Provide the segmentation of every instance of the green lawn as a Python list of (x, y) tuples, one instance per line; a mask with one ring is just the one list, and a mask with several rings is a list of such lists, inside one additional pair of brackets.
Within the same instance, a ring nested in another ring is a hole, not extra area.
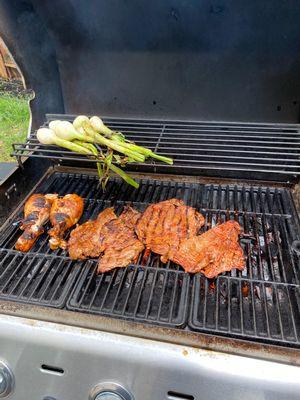
[(29, 100), (10, 95), (2, 94), (0, 96), (0, 161), (14, 161), (14, 158), (10, 157), (10, 153), (12, 152), (12, 143), (21, 142), (25, 140), (27, 133), (30, 115), (28, 101)]

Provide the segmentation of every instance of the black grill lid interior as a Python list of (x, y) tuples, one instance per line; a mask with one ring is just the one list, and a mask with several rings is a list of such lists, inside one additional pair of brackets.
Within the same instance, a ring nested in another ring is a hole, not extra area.
[(3, 0), (0, 5), (0, 32), (24, 74), (28, 86), (35, 90), (36, 98), (33, 104), (33, 119), (36, 127), (42, 123), (45, 113), (96, 113), (102, 115), (196, 120), (298, 122), (299, 117), (300, 59), (298, 44), (300, 40), (300, 3), (296, 1), (286, 2), (279, 0), (268, 2), (257, 0), (242, 2), (235, 0), (228, 2), (168, 0), (141, 1), (69, 0), (29, 0), (19, 1)]

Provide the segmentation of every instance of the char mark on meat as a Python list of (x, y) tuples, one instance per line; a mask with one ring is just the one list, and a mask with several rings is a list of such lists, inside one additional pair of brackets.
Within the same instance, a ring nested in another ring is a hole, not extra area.
[(84, 202), (82, 198), (76, 194), (68, 194), (61, 198), (56, 198), (53, 202), (50, 213), (50, 220), (53, 227), (47, 232), (51, 237), (49, 241), (51, 249), (55, 249), (59, 248), (65, 249), (67, 245), (66, 241), (63, 239), (66, 231), (77, 223), (82, 215), (84, 207)]
[(90, 220), (81, 225), (77, 226), (71, 233), (68, 245), (69, 254), (72, 259), (85, 259), (89, 257), (93, 258), (98, 257), (103, 251), (103, 247), (104, 233), (103, 229), (106, 224), (113, 220), (117, 219), (117, 217), (113, 209), (114, 208), (107, 208), (99, 214), (96, 220)]
[(104, 226), (104, 232), (103, 249), (104, 253), (99, 260), (97, 273), (103, 273), (115, 268), (119, 268), (128, 266), (133, 262), (137, 262), (139, 255), (144, 248), (143, 244), (137, 237), (135, 233), (135, 227), (142, 214), (130, 207), (126, 207), (118, 219), (113, 220)]
[(186, 206), (182, 200), (175, 199), (171, 199), (162, 202), (150, 205), (145, 211), (137, 224), (136, 231), (139, 240), (150, 250), (161, 255), (161, 261), (166, 262), (171, 259), (178, 249), (182, 240), (193, 237), (197, 234), (199, 230), (204, 223), (204, 217), (193, 207)]
[(245, 269), (245, 259), (243, 251), (238, 241), (241, 228), (238, 222), (234, 221), (228, 221), (211, 229), (199, 236), (184, 240), (179, 247), (178, 251), (174, 254), (172, 260), (182, 266), (186, 272), (193, 273), (201, 272), (208, 278), (214, 278), (219, 274), (231, 270), (235, 268), (241, 270)]
[(26, 202), (24, 208), (24, 218), (20, 227), (20, 229), (24, 231), (17, 241), (15, 245), (16, 250), (24, 252), (28, 252), (33, 246), (37, 239), (44, 231), (43, 225), (45, 225), (49, 219), (51, 206), (54, 198), (58, 195), (32, 194)]

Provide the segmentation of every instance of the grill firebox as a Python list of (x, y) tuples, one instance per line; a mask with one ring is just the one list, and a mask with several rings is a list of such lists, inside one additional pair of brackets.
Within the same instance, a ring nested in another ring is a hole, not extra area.
[(287, 188), (226, 184), (210, 184), (145, 178), (140, 180), (140, 188), (135, 190), (117, 178), (110, 180), (104, 193), (99, 186), (96, 175), (56, 172), (48, 174), (34, 191), (41, 193), (57, 192), (61, 195), (73, 192), (85, 198), (85, 211), (80, 223), (94, 217), (103, 209), (113, 205), (118, 214), (128, 202), (142, 212), (148, 204), (175, 197), (198, 209), (206, 217), (202, 232), (228, 219), (236, 219), (244, 229), (241, 244), (247, 257), (247, 265), (244, 271), (234, 270), (219, 277), (215, 280), (209, 280), (200, 274), (190, 276), (174, 263), (162, 264), (157, 254), (142, 254), (137, 263), (125, 269), (118, 269), (99, 276), (95, 274), (96, 260), (74, 262), (61, 250), (51, 251), (47, 243), (48, 235), (42, 234), (29, 254), (22, 254), (12, 249), (20, 232), (16, 223), (22, 216), (22, 205), (2, 228), (0, 236), (0, 298), (38, 304), (103, 315), (190, 330), (296, 347), (300, 347), (300, 258), (295, 250), (300, 233), (299, 221), (290, 192)]

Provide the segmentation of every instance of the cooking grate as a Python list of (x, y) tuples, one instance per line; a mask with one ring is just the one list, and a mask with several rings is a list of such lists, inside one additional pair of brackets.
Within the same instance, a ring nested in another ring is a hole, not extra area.
[(116, 269), (112, 272), (96, 276), (97, 262), (89, 262), (82, 275), (67, 305), (69, 309), (93, 313), (95, 314), (106, 315), (157, 324), (179, 327), (186, 323), (186, 311), (188, 302), (189, 276), (183, 272), (161, 268), (145, 266), (131, 266), (125, 269)]
[(209, 212), (207, 218), (211, 227), (218, 223), (230, 219), (236, 219), (244, 229), (244, 233), (241, 239), (241, 244), (247, 257), (246, 269), (237, 274), (233, 271), (230, 276), (220, 276), (214, 281), (209, 281), (199, 274), (194, 277), (193, 283), (191, 309), (189, 325), (192, 329), (203, 332), (215, 332), (240, 337), (254, 338), (258, 340), (265, 339), (300, 344), (300, 290), (299, 281), (300, 277), (299, 258), (293, 251), (293, 244), (296, 237), (293, 232), (293, 226), (294, 222), (291, 215), (257, 214), (250, 214), (246, 212)]
[[(151, 163), (128, 165), (127, 168), (132, 170), (176, 173), (252, 179), (254, 175), (257, 179), (272, 180), (294, 180), (300, 175), (300, 161), (298, 156), (300, 148), (300, 140), (299, 125), (293, 124), (266, 124), (175, 121), (110, 118), (103, 119), (112, 129), (121, 131), (130, 139), (141, 145), (146, 146), (157, 152), (174, 158), (174, 166), (157, 163)], [(21, 163), (22, 156), (49, 158), (60, 163), (67, 161), (69, 166), (72, 161), (78, 165), (78, 161), (87, 163), (87, 157), (52, 146), (45, 146), (38, 143), (35, 132), (33, 132), (25, 144), (21, 143), (15, 144), (13, 153)], [(69, 115), (48, 115), (46, 125), (53, 119), (64, 119), (72, 121), (75, 116)]]
[[(300, 342), (300, 257), (296, 250), (300, 233), (298, 219), (289, 189), (242, 185), (199, 184), (149, 179), (140, 179), (140, 188), (134, 189), (115, 177), (109, 182), (105, 192), (99, 187), (96, 175), (54, 172), (48, 176), (35, 191), (42, 193), (56, 192), (62, 195), (73, 192), (85, 197), (85, 211), (81, 222), (94, 217), (104, 208), (114, 206), (118, 214), (128, 201), (142, 212), (149, 203), (176, 197), (197, 208), (206, 217), (202, 232), (225, 220), (236, 219), (244, 229), (241, 244), (247, 257), (247, 264), (244, 271), (230, 271), (211, 282), (201, 275), (187, 276), (178, 265), (172, 263), (162, 264), (157, 254), (142, 254), (137, 263), (126, 269), (118, 269), (97, 277), (95, 273), (96, 261), (72, 262), (62, 250), (49, 251), (46, 234), (41, 236), (31, 251), (25, 255), (12, 250), (20, 231), (14, 223), (21, 218), (22, 206), (2, 229), (0, 235), (0, 250), (3, 255), (0, 264), (0, 297), (14, 300), (32, 302), (29, 293), (34, 293), (34, 302), (45, 304), (56, 290), (61, 297), (56, 304), (60, 306), (67, 300), (67, 307), (73, 310), (183, 328), (203, 332), (298, 347)], [(61, 273), (71, 276), (65, 286), (59, 279), (44, 279), (43, 275), (51, 272), (59, 277)], [(44, 284), (49, 286), (43, 298)]]
[(300, 287), (296, 285), (238, 278), (220, 277), (212, 284), (201, 275), (197, 275), (194, 281), (192, 297), (192, 308), (189, 325), (192, 329), (202, 332), (216, 332), (220, 334), (259, 340), (272, 340), (276, 342), (294, 343), (299, 346), (300, 330)]
[(70, 260), (63, 257), (47, 257), (42, 254), (23, 254), (16, 251), (0, 250), (0, 299), (10, 300), (27, 303), (39, 304), (57, 308), (62, 308), (65, 304), (73, 284), (80, 270), (76, 262)]

